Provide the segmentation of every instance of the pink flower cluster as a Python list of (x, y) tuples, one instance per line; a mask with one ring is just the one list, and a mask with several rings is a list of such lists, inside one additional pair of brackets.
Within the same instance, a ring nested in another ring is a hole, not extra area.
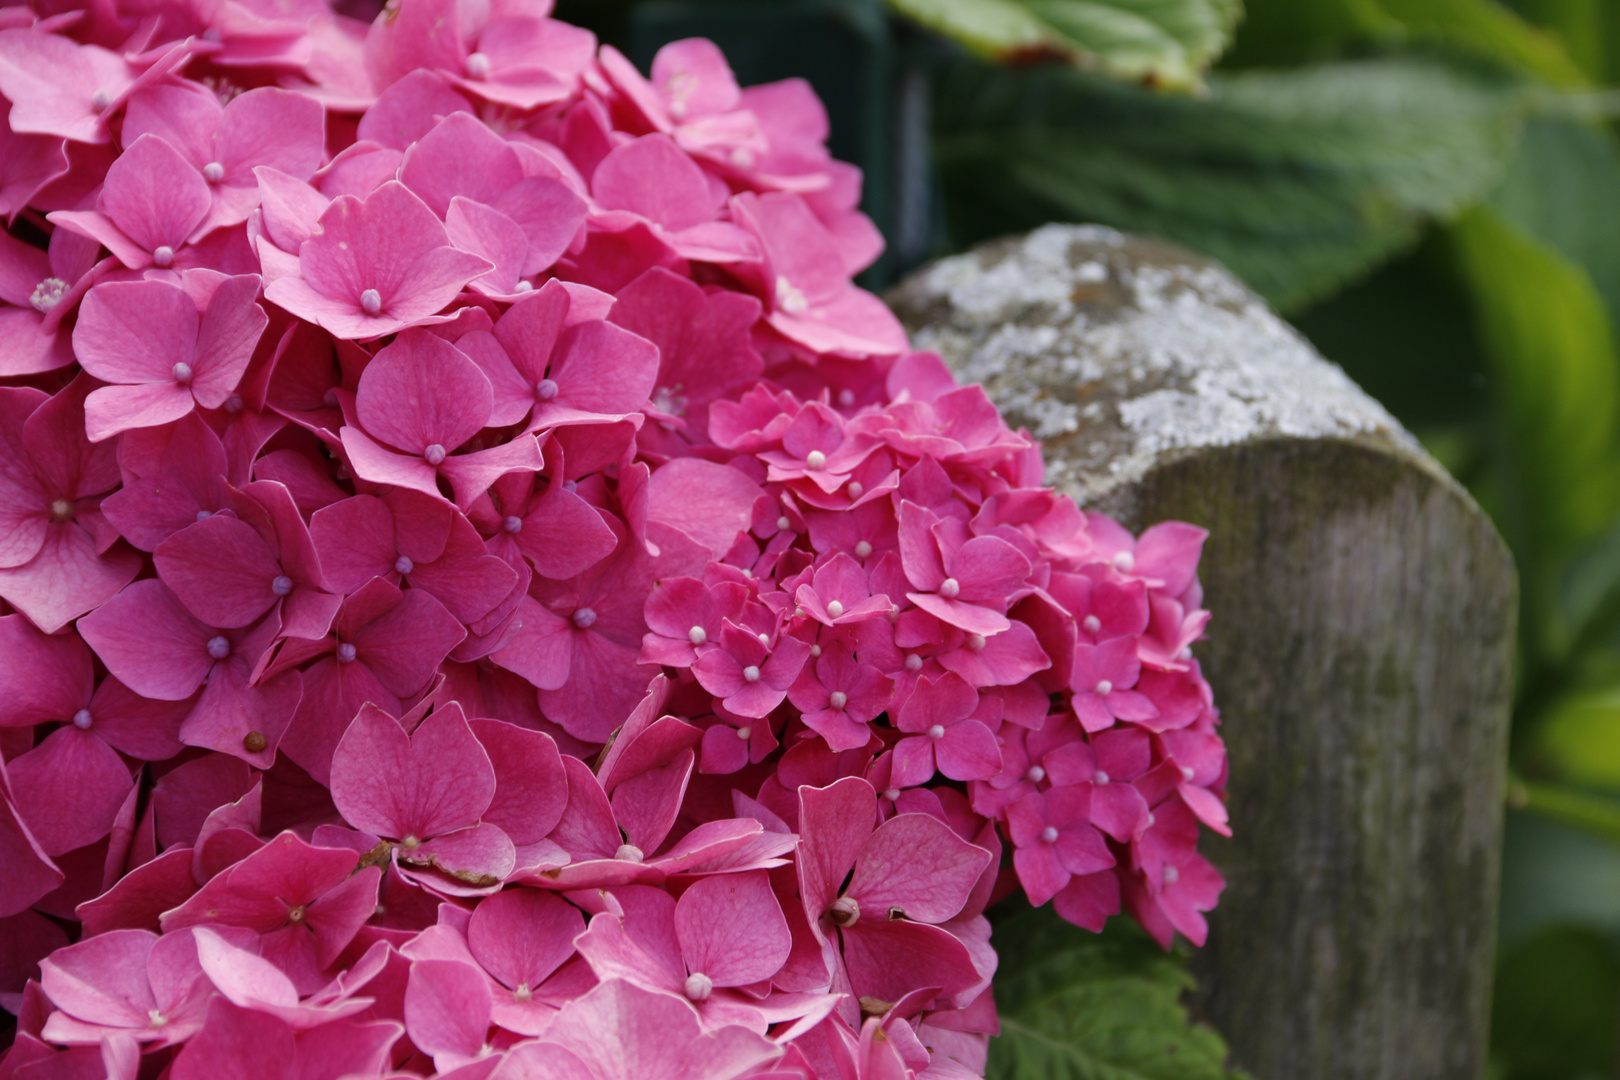
[(1201, 824), (1224, 833), (1225, 758), (1210, 693), (1189, 650), (1207, 620), (1195, 575), (1203, 531), (1173, 523), (1133, 536), (1043, 486), (1039, 448), (930, 354), (912, 352), (894, 316), (850, 281), (882, 248), (859, 203), (859, 172), (827, 156), (825, 114), (802, 81), (739, 89), (718, 49), (694, 39), (665, 47), (648, 77), (534, 0), (394, 0), (368, 24), (313, 0), (40, 0), (0, 11), (0, 408), (0, 994), (19, 1021), (0, 1076), (276, 1080), (439, 1075), (470, 1080), (974, 1077), (997, 1027), (988, 905), (1015, 889), (1094, 930), (1122, 907), (1158, 938), (1201, 940), (1222, 879), (1195, 851)]

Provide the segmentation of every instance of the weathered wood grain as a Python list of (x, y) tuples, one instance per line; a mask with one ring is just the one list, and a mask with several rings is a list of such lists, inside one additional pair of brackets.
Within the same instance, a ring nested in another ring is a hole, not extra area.
[(1053, 226), (938, 263), (907, 280), (889, 298), (922, 348), (938, 349), (961, 377), (983, 381), (1007, 414), (1046, 442), (1050, 479), (1089, 508), (1110, 512), (1133, 528), (1176, 517), (1211, 529), (1201, 574), (1215, 621), (1198, 651), (1221, 706), (1231, 762), (1230, 805), (1236, 837), (1204, 843), (1230, 882), (1198, 959), (1200, 1011), (1230, 1038), (1234, 1062), (1261, 1080), (1473, 1080), (1484, 1075), (1517, 593), (1513, 564), (1496, 531), (1467, 494), (1376, 404), (1222, 269), (1174, 247), (1094, 228)]

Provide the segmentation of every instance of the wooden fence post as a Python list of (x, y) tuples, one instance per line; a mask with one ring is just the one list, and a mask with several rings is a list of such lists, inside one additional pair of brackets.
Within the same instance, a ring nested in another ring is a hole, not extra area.
[(1472, 1080), (1484, 1076), (1500, 856), (1502, 800), (1516, 614), (1516, 575), (1506, 547), (1476, 504), (1390, 416), (1223, 269), (1173, 246), (1093, 227), (1051, 226), (928, 266), (889, 296), (920, 348), (937, 349), (965, 381), (982, 381), (1009, 418), (1045, 441), (1050, 481), (1089, 508), (1114, 514), (1135, 530), (1165, 517), (1193, 521), (1212, 530), (1201, 573), (1215, 621), (1198, 650), (1221, 707), (1231, 766), (1232, 841), (1209, 836), (1203, 848), (1229, 878), (1207, 945), (1197, 956), (1198, 1010), (1228, 1035), (1235, 1063), (1261, 1080)]

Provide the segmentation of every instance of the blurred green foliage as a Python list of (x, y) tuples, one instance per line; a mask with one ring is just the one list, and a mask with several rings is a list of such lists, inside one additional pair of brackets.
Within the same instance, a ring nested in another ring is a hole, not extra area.
[[(1620, 1075), (1620, 465), (1620, 0), (1243, 0), (1131, 0), (885, 0), (903, 18), (859, 40), (892, 63), (900, 85), (921, 67), (932, 78), (932, 153), (937, 176), (936, 254), (1052, 220), (1096, 222), (1168, 238), (1224, 261), (1409, 426), (1491, 513), (1519, 562), (1523, 599), (1492, 1055), (1495, 1080), (1584, 1080)], [(1179, 967), (1115, 934), (1058, 938), (1053, 919), (998, 924), (1006, 977), (997, 979), (1008, 1032), (992, 1065), (996, 1076), (1218, 1077), (1219, 1040), (1184, 1021)], [(631, 39), (637, 0), (559, 0), (559, 13), (621, 42)], [(875, 11), (878, 0), (732, 0), (757, 10)], [(641, 10), (715, 9), (717, 0), (641, 0)], [(1128, 1000), (1113, 1029), (1086, 1027), (1082, 1018)], [(907, 207), (904, 184), (871, 205)], [(846, 89), (830, 76), (816, 82), (835, 101)]]

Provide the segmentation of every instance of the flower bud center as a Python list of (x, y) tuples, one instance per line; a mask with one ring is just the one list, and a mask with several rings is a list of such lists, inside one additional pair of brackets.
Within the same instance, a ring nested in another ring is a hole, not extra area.
[(833, 691), (829, 696), (829, 704), (835, 709), (841, 710), (846, 707), (848, 700), (847, 694), (843, 691)]
[(848, 896), (841, 896), (833, 904), (829, 911), (829, 915), (834, 923), (841, 927), (848, 927), (853, 925), (860, 919), (860, 909), (858, 901)]
[[(789, 314), (801, 314), (809, 309), (809, 304), (803, 292), (783, 276), (779, 276), (776, 281), (776, 290), (779, 308)], [(817, 468), (821, 466), (811, 466)]]
[(152, 263), (159, 268), (168, 268), (173, 265), (174, 255), (174, 249), (168, 245), (161, 245), (152, 252)]
[(112, 101), (112, 95), (105, 89), (98, 88), (92, 95), (91, 100), (91, 104), (92, 108), (99, 112), (107, 109), (110, 105)]
[(243, 737), (243, 745), (245, 750), (250, 753), (261, 753), (268, 747), (268, 739), (263, 733), (256, 731), (250, 731)]
[(746, 742), (750, 740), (754, 731), (751, 726), (746, 726), (736, 729), (736, 735), (739, 740)]
[(273, 579), (271, 586), (271, 590), (275, 595), (283, 597), (287, 596), (293, 590), (293, 583), (289, 576), (283, 575), (279, 575)]
[(402, 575), (408, 575), (412, 573), (414, 569), (414, 562), (407, 556), (401, 555), (396, 561), (394, 565), (394, 571)]
[(864, 559), (870, 556), (874, 550), (872, 546), (867, 540), (861, 540), (855, 546), (854, 552), (858, 558)]
[(806, 457), (806, 464), (811, 469), (819, 470), (824, 468), (826, 464), (826, 457), (825, 453), (819, 450), (811, 450)]
[(788, 517), (784, 515), (777, 518), (776, 527), (778, 531), (787, 531), (790, 527), (791, 523)]
[(1045, 843), (1050, 844), (1055, 843), (1059, 837), (1059, 832), (1054, 826), (1048, 826), (1041, 832), (1041, 838)]
[(589, 607), (582, 607), (574, 611), (572, 618), (574, 625), (580, 629), (587, 629), (594, 625), (597, 618), (597, 613)]
[(917, 654), (909, 654), (905, 657), (904, 664), (905, 668), (909, 671), (915, 672), (919, 670), (923, 663), (922, 658)]
[(296, 925), (302, 923), (305, 919), (307, 911), (306, 905), (300, 905), (290, 909), (287, 914), (287, 918), (288, 922)]
[(1093, 777), (1093, 783), (1100, 786), (1108, 784), (1111, 778), (1105, 771), (1097, 770)]
[(937, 740), (943, 738), (946, 732), (944, 725), (935, 724), (928, 729), (927, 734), (930, 738)]
[(1179, 880), (1179, 872), (1173, 865), (1165, 865), (1163, 869), (1163, 883), (1167, 886), (1175, 885)]
[(503, 527), (506, 532), (513, 534), (521, 532), (523, 525), (523, 519), (516, 516), (507, 516), (503, 522)]
[(72, 719), (73, 724), (78, 728), (82, 730), (87, 730), (93, 725), (93, 717), (91, 713), (88, 709), (80, 709), (74, 715)]
[(864, 487), (859, 481), (851, 481), (847, 486), (847, 490), (850, 498), (855, 499), (859, 499), (864, 492)]
[(424, 460), (430, 465), (435, 466), (441, 465), (447, 456), (445, 447), (441, 444), (435, 443), (426, 447), (423, 453)]
[(347, 642), (343, 642), (338, 645), (336, 651), (336, 658), (341, 663), (350, 663), (354, 662), (357, 656), (357, 648), (354, 644)]
[(50, 507), (53, 517), (59, 520), (63, 520), (72, 516), (73, 512), (73, 505), (71, 501), (64, 499), (57, 499), (51, 502)]
[(1099, 681), (1095, 687), (1095, 693), (1100, 696), (1105, 696), (1111, 693), (1113, 689), (1112, 683), (1108, 680), (1104, 679)]
[(614, 856), (615, 860), (635, 863), (640, 863), (644, 861), (644, 852), (633, 844), (625, 843), (618, 848)]
[(380, 293), (376, 288), (369, 288), (362, 291), (359, 302), (361, 309), (367, 315), (376, 316), (381, 313), (383, 305)]
[(693, 973), (686, 978), (685, 985), (685, 993), (689, 1000), (696, 1001), (705, 1001), (713, 991), (713, 983), (710, 977), (701, 973)]
[(1125, 551), (1120, 551), (1114, 555), (1112, 561), (1114, 566), (1122, 572), (1129, 572), (1134, 569), (1135, 561), (1134, 556), (1131, 552)]
[(193, 369), (188, 363), (182, 362), (177, 362), (172, 367), (171, 372), (173, 379), (178, 383), (184, 384), (189, 382), (193, 376)]
[(1046, 772), (1042, 766), (1038, 765), (1032, 765), (1028, 770), (1025, 777), (1032, 782), (1038, 783), (1045, 779)]
[(475, 79), (483, 79), (488, 75), (492, 67), (491, 58), (482, 52), (473, 52), (466, 57), (465, 68), (469, 76)]
[(756, 683), (760, 678), (760, 668), (756, 665), (749, 665), (743, 668), (742, 675), (745, 681), (749, 683)]
[(558, 396), (560, 389), (557, 382), (549, 378), (543, 378), (536, 384), (535, 393), (536, 398), (541, 401), (552, 401)]
[(967, 644), (970, 650), (976, 652), (981, 652), (986, 646), (986, 640), (984, 636), (979, 634), (972, 634), (968, 639)]
[(223, 636), (216, 636), (208, 641), (206, 646), (209, 656), (215, 660), (222, 660), (230, 655), (230, 641)]
[(1101, 630), (1101, 620), (1095, 615), (1089, 615), (1084, 619), (1082, 624), (1087, 633), (1095, 635)]
[(30, 296), (30, 304), (41, 313), (49, 312), (57, 306), (69, 288), (68, 283), (56, 277), (47, 277), (38, 284)]
[(204, 178), (211, 184), (217, 184), (224, 180), (225, 170), (224, 165), (216, 160), (205, 165), (202, 171)]
[(826, 609), (829, 615), (834, 618), (838, 618), (843, 614), (845, 609), (843, 604), (839, 601), (835, 599), (826, 604)]
[(525, 1002), (532, 999), (532, 991), (527, 982), (522, 982), (513, 991), (514, 1000), (521, 1002)]
[(940, 595), (949, 598), (954, 598), (960, 594), (960, 584), (955, 578), (946, 578), (939, 587), (938, 591)]
[(694, 625), (689, 630), (687, 635), (691, 644), (695, 646), (699, 646), (705, 644), (707, 640), (707, 634), (705, 628), (699, 625)]

